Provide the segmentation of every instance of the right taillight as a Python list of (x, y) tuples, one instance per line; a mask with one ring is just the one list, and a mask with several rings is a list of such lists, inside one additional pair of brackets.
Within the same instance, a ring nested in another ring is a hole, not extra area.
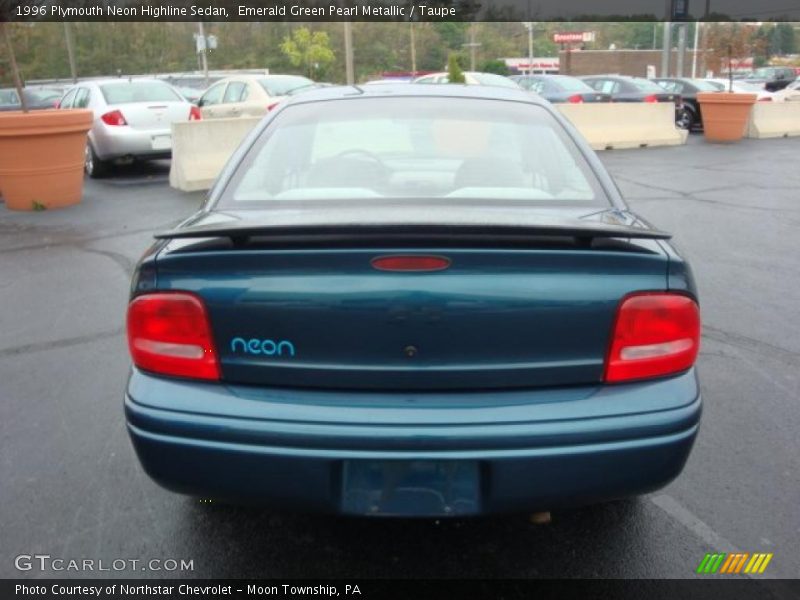
[(106, 113), (101, 116), (101, 120), (108, 125), (115, 126), (124, 126), (128, 124), (124, 117), (120, 110), (115, 110)]
[(189, 117), (189, 121), (197, 121), (202, 120), (202, 114), (200, 108), (194, 105), (190, 107)]
[(568, 103), (583, 103), (583, 96), (579, 94), (575, 94), (567, 98)]
[(154, 292), (135, 297), (129, 304), (127, 318), (128, 345), (134, 364), (139, 368), (156, 373), (197, 379), (216, 380), (220, 378), (219, 365), (205, 305), (200, 297), (186, 292)]
[(698, 304), (691, 298), (680, 294), (655, 292), (635, 294), (626, 297), (619, 305), (605, 366), (605, 382), (615, 383), (664, 376), (680, 372), (690, 368), (694, 363), (698, 354), (700, 337), (700, 320)]

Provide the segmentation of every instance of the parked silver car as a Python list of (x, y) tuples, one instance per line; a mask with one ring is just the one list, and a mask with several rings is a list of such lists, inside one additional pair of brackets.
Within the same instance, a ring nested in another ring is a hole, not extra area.
[(172, 149), (171, 126), (173, 122), (200, 118), (199, 110), (187, 101), (170, 84), (154, 79), (111, 79), (82, 82), (68, 89), (59, 104), (61, 109), (86, 108), (93, 110), (95, 117), (89, 136), (85, 158), (85, 171), (91, 177), (104, 176), (113, 164), (128, 163), (135, 159), (170, 158)]

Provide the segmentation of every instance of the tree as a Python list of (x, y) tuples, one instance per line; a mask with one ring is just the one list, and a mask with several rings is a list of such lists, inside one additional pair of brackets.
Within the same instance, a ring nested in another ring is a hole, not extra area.
[(746, 24), (720, 22), (708, 25), (707, 40), (708, 49), (706, 63), (709, 68), (717, 73), (728, 70), (729, 61), (738, 61), (763, 54), (764, 39), (759, 37), (752, 27)]
[(455, 53), (451, 53), (448, 58), (448, 79), (450, 84), (463, 84), (467, 82), (458, 60), (458, 57)]
[(286, 55), (293, 66), (298, 67), (304, 67), (309, 77), (313, 79), (316, 73), (324, 73), (326, 69), (335, 59), (335, 55), (330, 46), (328, 34), (323, 31), (313, 32), (304, 26), (285, 36), (280, 46), (282, 52)]
[(510, 72), (506, 64), (503, 60), (495, 59), (485, 61), (479, 65), (479, 70), (483, 72), (496, 74), (505, 76), (509, 75)]

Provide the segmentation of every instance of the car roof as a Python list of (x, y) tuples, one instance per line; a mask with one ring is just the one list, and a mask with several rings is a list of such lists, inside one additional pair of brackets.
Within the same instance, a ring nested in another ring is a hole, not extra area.
[(549, 103), (525, 90), (511, 88), (491, 86), (481, 86), (462, 84), (436, 84), (417, 85), (405, 83), (401, 84), (371, 85), (367, 86), (330, 86), (307, 91), (300, 95), (293, 97), (287, 104), (307, 103), (342, 99), (369, 98), (431, 97), (481, 99), (516, 101), (540, 105), (549, 105)]
[(310, 80), (305, 76), (293, 74), (272, 74), (268, 75), (247, 73), (247, 74), (236, 75), (236, 74), (227, 76), (218, 80), (214, 83), (219, 83), (233, 81), (254, 81), (275, 79), (288, 78), (296, 78)]
[(123, 77), (119, 78), (115, 78), (93, 79), (79, 82), (68, 87), (70, 90), (77, 87), (96, 86), (112, 84), (116, 84), (137, 83), (141, 82), (150, 83), (161, 83), (170, 87), (171, 84), (160, 79), (152, 78), (144, 78), (138, 77), (134, 78)]

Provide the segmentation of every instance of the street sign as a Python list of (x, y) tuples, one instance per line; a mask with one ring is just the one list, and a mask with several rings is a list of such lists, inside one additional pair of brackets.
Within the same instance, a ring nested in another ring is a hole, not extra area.
[(591, 31), (592, 32), (561, 32), (553, 34), (553, 41), (556, 43), (580, 43), (593, 42), (595, 39), (595, 32)]
[(688, 19), (689, 15), (689, 0), (672, 0), (672, 8), (671, 12), (673, 21), (684, 21)]

